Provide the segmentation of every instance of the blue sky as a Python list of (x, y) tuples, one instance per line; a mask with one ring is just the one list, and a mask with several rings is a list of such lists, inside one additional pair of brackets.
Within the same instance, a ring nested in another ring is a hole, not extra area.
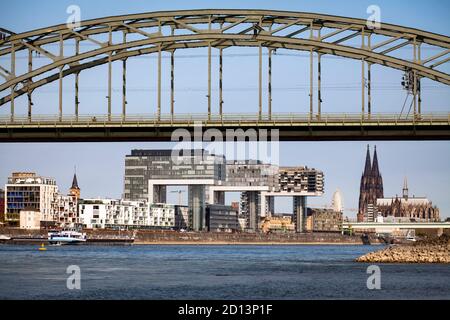
[[(0, 26), (15, 32), (20, 32), (65, 22), (67, 18), (66, 8), (73, 3), (80, 6), (83, 20), (112, 15), (167, 10), (207, 8), (253, 8), (313, 12), (361, 18), (368, 18), (367, 7), (373, 4), (380, 6), (382, 22), (392, 23), (448, 35), (450, 28), (448, 17), (450, 3), (445, 1), (226, 1), (58, 1), (40, 0), (42, 1), (2, 1), (2, 12), (12, 12), (2, 16)], [(0, 144), (0, 183), (3, 184), (12, 171), (35, 171), (43, 175), (55, 177), (63, 191), (69, 188), (75, 164), (84, 197), (100, 196), (120, 197), (123, 188), (124, 156), (133, 148), (163, 148), (171, 145), (160, 143), (83, 143), (79, 144)], [(427, 196), (440, 207), (442, 216), (450, 217), (450, 199), (449, 195), (450, 177), (450, 142), (370, 142), (371, 146), (377, 144), (386, 197), (400, 194), (404, 176), (408, 177), (411, 193), (420, 196)], [(307, 165), (324, 171), (326, 179), (326, 193), (323, 197), (309, 200), (311, 205), (329, 204), (334, 190), (341, 188), (346, 208), (357, 208), (360, 177), (363, 169), (367, 142), (292, 142), (281, 144), (281, 165)], [(257, 108), (257, 48), (237, 48), (226, 50), (224, 61), (224, 88), (225, 112), (255, 112)], [(309, 58), (303, 53), (282, 52), (273, 58), (273, 108), (280, 112), (305, 112), (309, 109), (307, 87), (309, 76)], [(323, 57), (323, 112), (357, 112), (360, 104), (359, 78), (360, 64), (347, 59)], [(181, 112), (204, 112), (206, 107), (206, 49), (196, 49), (177, 53), (176, 67), (176, 111)], [(154, 112), (156, 101), (156, 57), (145, 57), (129, 62), (128, 96), (130, 113)], [(373, 67), (373, 104), (376, 112), (400, 112), (406, 94), (400, 90), (401, 72), (380, 67)], [(81, 113), (103, 113), (106, 107), (106, 66), (82, 73), (81, 78)], [(430, 81), (424, 81), (424, 110), (449, 112), (450, 89)], [(36, 91), (34, 100), (36, 113), (48, 114), (57, 111), (57, 85), (53, 84)], [(163, 62), (163, 113), (169, 109), (169, 61), (165, 55)], [(113, 113), (121, 109), (120, 79), (120, 65), (114, 65)], [(73, 111), (73, 78), (64, 79), (64, 109), (66, 113)], [(26, 112), (26, 98), (22, 97), (15, 102), (18, 114)], [(278, 211), (290, 211), (291, 203), (281, 199), (277, 204)], [(213, 81), (217, 80), (217, 59), (213, 60)], [(213, 86), (213, 101), (217, 101), (217, 81)], [(7, 115), (9, 108), (8, 104), (0, 109), (0, 115)], [(18, 68), (26, 68), (24, 58)], [(212, 109), (218, 110), (216, 102)], [(348, 210), (349, 217), (355, 215)], [(424, 50), (424, 54), (434, 54)], [(169, 196), (172, 202), (176, 197)], [(6, 61), (0, 60), (2, 66)]]

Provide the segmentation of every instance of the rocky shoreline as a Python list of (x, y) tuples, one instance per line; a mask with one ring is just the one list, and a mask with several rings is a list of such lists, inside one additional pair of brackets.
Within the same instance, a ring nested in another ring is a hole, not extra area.
[(450, 264), (450, 237), (445, 235), (444, 235), (436, 239), (419, 241), (409, 245), (396, 245), (390, 246), (382, 250), (366, 254), (356, 259), (356, 262), (373, 263), (441, 263)]

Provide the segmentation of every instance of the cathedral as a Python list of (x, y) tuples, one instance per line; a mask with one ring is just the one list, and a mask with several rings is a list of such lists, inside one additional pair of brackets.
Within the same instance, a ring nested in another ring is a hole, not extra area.
[(423, 221), (440, 221), (439, 209), (435, 206), (433, 206), (432, 202), (425, 197), (410, 197), (406, 177), (404, 184), (402, 197), (397, 196), (388, 198), (384, 198), (383, 186), (383, 182), (379, 167), (376, 146), (373, 157), (373, 162), (371, 162), (370, 149), (368, 145), (364, 171), (361, 178), (359, 203), (359, 207), (357, 217), (357, 222), (375, 222), (380, 217), (392, 220)]
[(371, 162), (370, 149), (368, 144), (365, 166), (361, 179), (360, 188), (359, 207), (357, 217), (358, 222), (372, 221), (376, 218), (375, 209), (377, 203), (377, 199), (384, 198), (383, 189), (383, 180), (379, 169), (376, 145), (374, 150), (373, 162)]

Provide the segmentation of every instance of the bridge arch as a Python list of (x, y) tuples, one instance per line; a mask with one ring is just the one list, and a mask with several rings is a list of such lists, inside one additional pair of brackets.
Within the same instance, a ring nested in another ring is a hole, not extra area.
[[(186, 10), (125, 15), (82, 21), (79, 29), (73, 30), (64, 24), (17, 34), (11, 33), (4, 40), (0, 40), (0, 56), (10, 56), (11, 66), (9, 70), (1, 67), (0, 74), (5, 81), (0, 83), (0, 92), (5, 93), (0, 99), (0, 107), (10, 101), (12, 116), (14, 112), (14, 98), (28, 93), (30, 103), (33, 90), (72, 74), (78, 75), (83, 70), (116, 61), (122, 61), (135, 56), (183, 49), (204, 47), (223, 49), (233, 46), (245, 46), (266, 48), (270, 50), (281, 48), (304, 51), (316, 54), (319, 58), (324, 55), (334, 55), (359, 60), (368, 68), (375, 64), (411, 73), (414, 78), (414, 98), (415, 104), (421, 77), (449, 85), (450, 75), (437, 69), (449, 61), (450, 47), (450, 37), (411, 28), (382, 23), (380, 29), (369, 29), (366, 20), (310, 13), (258, 10)], [(18, 75), (15, 69), (15, 53), (28, 50), (30, 57), (35, 51), (49, 58), (51, 62), (36, 69), (29, 68), (28, 72)], [(398, 58), (393, 54), (399, 49), (409, 45), (413, 46), (413, 56), (411, 60)], [(423, 44), (439, 48), (440, 53), (430, 57), (422, 57), (420, 49)], [(73, 55), (64, 55), (64, 45), (71, 40), (75, 41), (77, 49)], [(95, 43), (99, 47), (85, 52), (79, 52), (79, 44), (85, 41)], [(53, 43), (59, 44), (60, 53), (57, 57), (43, 47)], [(112, 36), (117, 33), (123, 33), (123, 42), (114, 42)], [(370, 40), (373, 35), (386, 37), (375, 44)], [(104, 42), (94, 39), (98, 35), (109, 36), (108, 41)], [(131, 41), (126, 38), (131, 34), (143, 38)], [(361, 38), (361, 43), (349, 43), (349, 40)], [(60, 101), (60, 113), (62, 113), (62, 101)], [(370, 100), (368, 110), (370, 114)]]

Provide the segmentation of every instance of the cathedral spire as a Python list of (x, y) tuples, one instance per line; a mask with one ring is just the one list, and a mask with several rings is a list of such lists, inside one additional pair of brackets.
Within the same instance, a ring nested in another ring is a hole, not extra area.
[(373, 160), (372, 171), (372, 176), (375, 177), (379, 177), (380, 175), (378, 161), (376, 146), (375, 147), (374, 156)]
[(372, 170), (371, 165), (370, 148), (368, 144), (367, 146), (367, 150), (365, 166), (364, 173), (364, 174), (362, 175), (367, 176), (371, 173)]

